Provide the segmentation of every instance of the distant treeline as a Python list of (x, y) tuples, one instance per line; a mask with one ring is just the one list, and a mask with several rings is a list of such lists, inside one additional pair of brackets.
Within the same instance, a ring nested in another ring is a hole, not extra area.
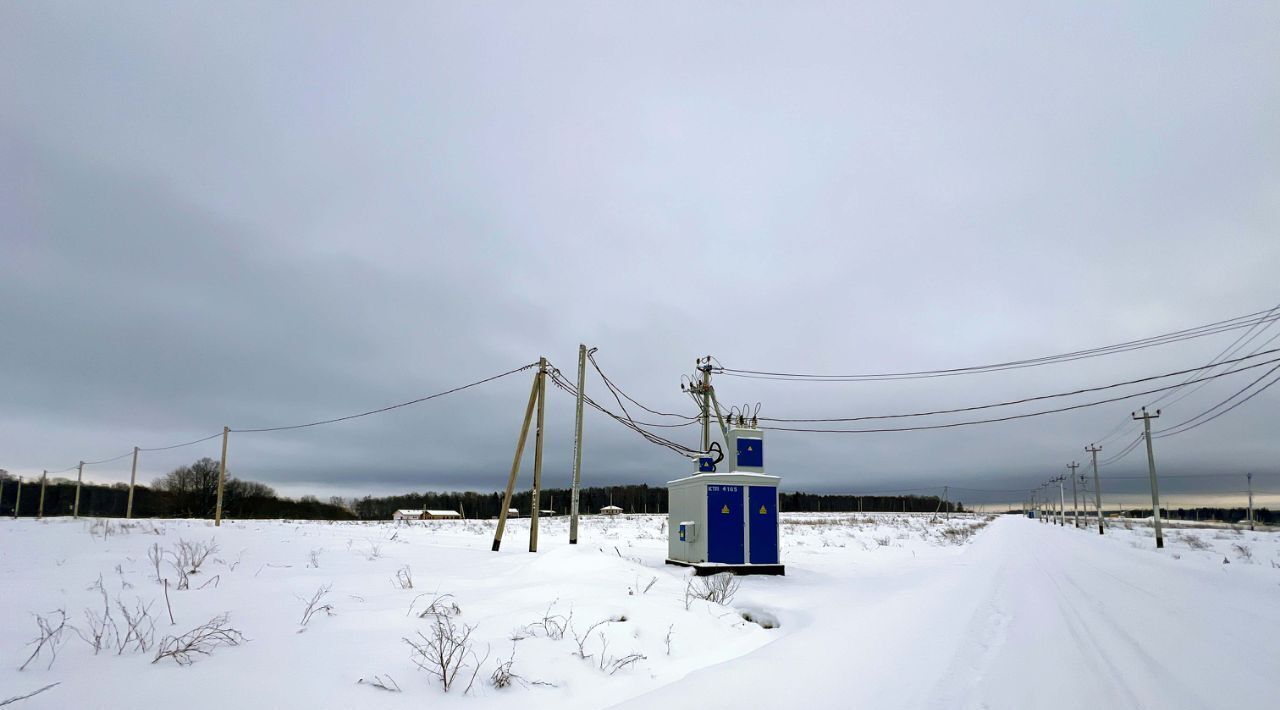
[[(379, 497), (368, 496), (348, 501), (333, 497), (327, 504), (310, 495), (296, 500), (278, 496), (268, 485), (229, 477), (224, 488), (223, 516), (229, 519), (281, 518), (335, 520), (389, 520), (398, 509), (452, 510), (472, 519), (497, 518), (502, 504), (502, 492), (428, 492)], [(217, 463), (207, 458), (168, 473), (149, 486), (136, 486), (133, 510), (134, 517), (213, 518), (216, 501)], [(906, 512), (963, 511), (962, 504), (944, 504), (937, 496), (865, 496), (780, 493), (780, 505), (782, 512)], [(667, 513), (667, 488), (644, 485), (581, 488), (580, 513), (597, 515), (604, 506), (616, 505), (628, 513)], [(91, 517), (124, 517), (129, 487), (125, 484), (97, 485), (85, 483), (81, 488), (80, 516)], [(76, 482), (62, 478), (50, 479), (45, 492), (44, 515), (71, 515), (74, 504)], [(562, 515), (570, 513), (570, 490), (561, 488), (543, 489), (540, 509)], [(24, 517), (37, 515), (40, 492), (39, 481), (24, 481), (20, 511)], [(17, 487), (14, 479), (6, 478), (0, 495), (0, 515), (12, 516)], [(526, 518), (531, 510), (531, 491), (514, 492), (511, 506)]]
[[(429, 492), (382, 497), (367, 496), (353, 501), (353, 508), (359, 518), (369, 520), (389, 519), (397, 509), (428, 509), (457, 511), (467, 518), (495, 518), (501, 509), (502, 493), (439, 493)], [(824, 495), (801, 493), (780, 493), (780, 507), (783, 512), (842, 512), (875, 511), (906, 512), (962, 511), (964, 507), (955, 503), (945, 506), (937, 496), (874, 496)], [(595, 514), (611, 503), (629, 513), (667, 513), (667, 488), (644, 485), (584, 488), (580, 490), (580, 513)], [(561, 514), (569, 513), (570, 489), (543, 489), (541, 509)], [(527, 516), (531, 508), (531, 493), (527, 490), (513, 494), (511, 507), (516, 508), (522, 516)]]
[(780, 509), (784, 512), (930, 512), (940, 511), (963, 512), (963, 505), (954, 502), (944, 503), (938, 496), (876, 496), (830, 495), (803, 493), (780, 493)]
[[(1242, 507), (1238, 508), (1201, 507), (1188, 509), (1180, 508), (1175, 509), (1167, 508), (1161, 508), (1166, 519), (1180, 521), (1217, 521), (1229, 523), (1237, 523), (1248, 520), (1248, 507)], [(1280, 515), (1266, 508), (1254, 508), (1254, 519), (1257, 523), (1270, 525), (1280, 521)], [(1152, 516), (1152, 509), (1130, 509), (1123, 512), (1124, 517), (1133, 518), (1147, 518)]]
[[(135, 518), (163, 517), (170, 518), (213, 518), (215, 512), (218, 469), (215, 461), (205, 458), (192, 465), (178, 468), (155, 481), (152, 486), (136, 485), (132, 513)], [(228, 477), (224, 485), (223, 516), (230, 519), (307, 519), (344, 520), (356, 518), (350, 510), (336, 501), (325, 503), (309, 495), (297, 500), (279, 497), (274, 490), (264, 484)], [(84, 483), (80, 491), (79, 514), (84, 517), (124, 517), (127, 509), (128, 485), (123, 483), (104, 485)], [(48, 516), (72, 515), (75, 506), (76, 482), (63, 478), (52, 478), (45, 485), (43, 515)], [(19, 512), (22, 517), (35, 517), (40, 511), (41, 486), (39, 479), (22, 482)], [(0, 479), (0, 516), (12, 516), (19, 486), (14, 478), (6, 476)]]
[[(361, 520), (388, 520), (397, 509), (418, 509), (449, 510), (461, 513), (464, 517), (485, 519), (497, 517), (501, 509), (503, 493), (457, 492), (443, 493), (427, 492), (381, 497), (366, 496), (351, 502), (355, 513)], [(630, 513), (665, 513), (667, 509), (667, 492), (665, 487), (651, 487), (647, 485), (628, 485), (624, 486), (582, 488), (579, 492), (579, 509), (582, 514), (596, 514), (604, 507), (612, 504)], [(542, 489), (540, 510), (548, 510), (560, 515), (569, 513), (571, 491), (566, 488)], [(513, 492), (511, 507), (517, 509), (522, 517), (530, 515), (532, 495), (529, 490)]]

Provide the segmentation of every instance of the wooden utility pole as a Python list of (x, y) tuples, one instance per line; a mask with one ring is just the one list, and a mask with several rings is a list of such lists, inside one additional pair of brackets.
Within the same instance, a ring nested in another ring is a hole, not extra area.
[(47, 470), (42, 471), (41, 485), (37, 518), (42, 519), (43, 517), (45, 494), (47, 479)]
[(1156, 546), (1159, 550), (1164, 547), (1161, 522), (1157, 479), (1151, 435), (1150, 420), (1160, 416), (1160, 409), (1153, 415), (1149, 414), (1144, 406), (1140, 416), (1136, 413), (1131, 413), (1132, 418), (1136, 420), (1141, 419), (1144, 423), (1144, 435), (1148, 457), (1149, 473), (1152, 495), (1154, 528), (1156, 539)]
[(519, 436), (511, 470), (503, 501), (499, 513), (499, 518), (491, 551), (499, 551), (517, 476), (529, 428), (532, 420), (534, 408), (538, 395), (539, 375), (535, 375)]
[(216, 499), (215, 518), (215, 526), (220, 526), (222, 515), (223, 500), (226, 472), (226, 466), (228, 439), (230, 428), (224, 425), (224, 430), (222, 438), (221, 455)]
[(576, 407), (575, 420), (574, 456), (570, 511), (570, 545), (576, 545), (578, 541), (579, 519), (579, 491), (581, 475), (583, 424), (583, 413), (585, 378), (585, 368), (587, 356), (587, 349), (584, 344), (580, 344), (579, 351)]
[(78, 467), (78, 475), (76, 488), (73, 507), (73, 517), (78, 518), (78, 513), (81, 494), (82, 477), (84, 462), (80, 460)]
[(1248, 517), (1250, 530), (1254, 532), (1255, 528), (1253, 505), (1252, 478), (1252, 474), (1251, 472), (1247, 474), (1248, 490)]
[(1104, 534), (1104, 529), (1102, 507), (1100, 488), (1100, 481), (1098, 472), (1097, 455), (1101, 448), (1091, 445), (1086, 447), (1085, 451), (1091, 453), (1095, 486), (1095, 506), (1098, 516), (1098, 528), (1100, 536)]
[(529, 552), (537, 552), (538, 534), (540, 511), (540, 494), (544, 430), (546, 364), (546, 357), (540, 357), (538, 373), (536, 377), (538, 392), (538, 397), (536, 421), (534, 471), (531, 501), (531, 518), (529, 544)]
[(131, 471), (131, 478), (127, 500), (126, 519), (131, 519), (136, 479), (136, 475), (139, 447), (134, 446)]
[(1078, 498), (1075, 472), (1079, 465), (1074, 461), (1066, 467), (1071, 470), (1071, 477), (1073, 484), (1073, 521), (1074, 527), (1079, 528), (1079, 515)]

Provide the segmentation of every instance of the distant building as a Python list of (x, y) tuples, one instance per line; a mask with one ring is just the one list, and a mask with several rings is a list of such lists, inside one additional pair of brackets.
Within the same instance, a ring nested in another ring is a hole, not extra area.
[(612, 516), (617, 515), (623, 513), (623, 508), (616, 506), (611, 505), (600, 508), (600, 514)]
[(517, 518), (521, 516), (517, 508), (509, 508), (507, 513), (509, 517), (513, 517)]
[(422, 513), (422, 519), (427, 520), (438, 520), (461, 519), (463, 517), (459, 512), (448, 510), (424, 510)]
[(554, 516), (557, 514), (556, 511), (548, 509), (542, 509), (538, 512), (540, 512), (540, 516)]
[(423, 518), (424, 510), (414, 510), (402, 509), (394, 512), (392, 519), (395, 520), (419, 520)]

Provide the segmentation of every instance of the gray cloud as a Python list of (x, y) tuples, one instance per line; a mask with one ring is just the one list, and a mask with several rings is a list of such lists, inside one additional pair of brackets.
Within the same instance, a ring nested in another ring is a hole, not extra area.
[[(696, 356), (713, 353), (729, 366), (812, 371), (881, 371), (966, 365), (1071, 350), (1168, 331), (1271, 306), (1280, 251), (1280, 66), (1275, 7), (927, 7), (583, 5), (524, 7), (432, 5), (223, 5), (217, 10), (126, 2), (109, 8), (9, 4), (0, 9), (0, 239), (0, 466), (25, 474), (219, 430), (315, 420), (428, 394), (547, 356), (570, 372), (579, 341), (593, 345), (619, 385), (658, 408), (689, 410), (676, 385)], [(523, 375), (417, 408), (328, 428), (233, 439), (233, 468), (287, 490), (356, 493), (447, 487), (493, 489), (503, 483), (529, 382)], [(1137, 405), (1119, 405), (984, 428), (861, 436), (770, 435), (770, 464), (792, 487), (852, 491), (967, 482), (975, 488), (1015, 488), (1055, 473)], [(773, 416), (852, 415), (971, 404), (1103, 383), (1202, 363), (1231, 341), (1226, 336), (1127, 355), (992, 376), (833, 386), (720, 379), (726, 402), (760, 401)], [(1162, 471), (1280, 471), (1273, 428), (1280, 392), (1269, 391), (1226, 418), (1158, 445)], [(685, 472), (687, 464), (603, 419), (588, 421), (588, 480), (661, 482)], [(551, 485), (568, 479), (572, 401), (549, 392), (547, 459)], [(1177, 422), (1244, 384), (1236, 379), (1207, 386), (1167, 414)], [(216, 444), (146, 457), (152, 474), (217, 450)], [(1142, 472), (1137, 453), (1114, 472)], [(119, 479), (118, 463), (93, 475)]]

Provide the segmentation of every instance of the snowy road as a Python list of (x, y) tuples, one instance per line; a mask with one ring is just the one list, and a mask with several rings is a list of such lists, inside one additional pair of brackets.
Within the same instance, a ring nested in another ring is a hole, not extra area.
[(782, 608), (799, 585), (810, 602), (804, 611), (783, 619), (786, 635), (746, 656), (708, 668), (632, 701), (626, 707), (654, 707), (700, 697), (709, 707), (792, 707), (803, 701), (831, 707), (904, 708), (1208, 708), (1269, 705), (1280, 686), (1280, 577), (1271, 566), (1228, 564), (1172, 549), (1154, 553), (1149, 539), (1121, 531), (1109, 536), (1007, 516), (998, 519), (960, 554), (945, 560), (872, 573), (856, 567), (799, 573), (764, 590), (762, 598)]

